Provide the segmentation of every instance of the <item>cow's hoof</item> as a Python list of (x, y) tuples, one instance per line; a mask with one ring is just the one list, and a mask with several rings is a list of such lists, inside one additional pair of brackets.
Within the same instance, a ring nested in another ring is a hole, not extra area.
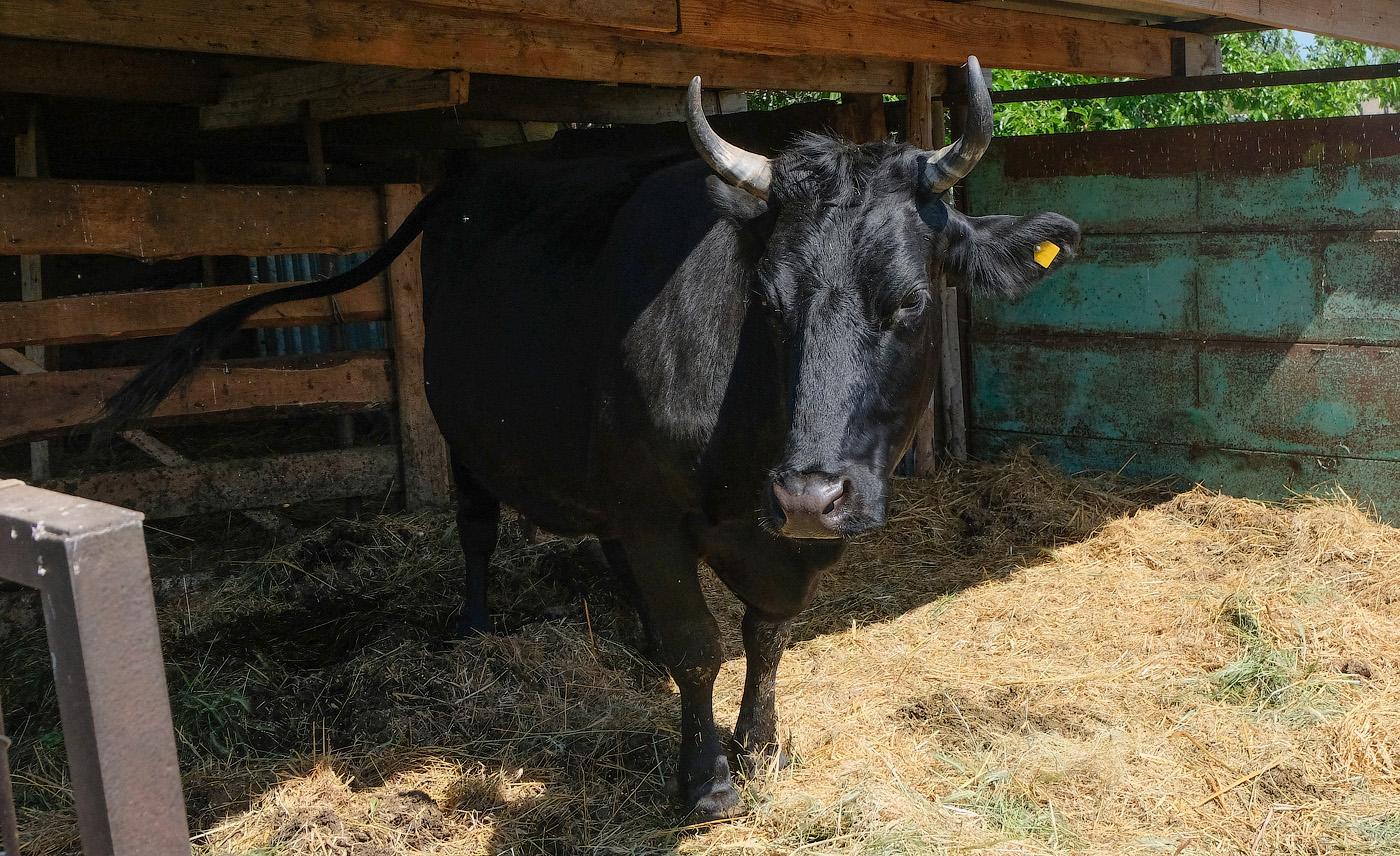
[(693, 823), (711, 822), (740, 816), (745, 813), (739, 793), (731, 781), (726, 778), (722, 783), (707, 785), (703, 794), (692, 795), (687, 813), (688, 820)]

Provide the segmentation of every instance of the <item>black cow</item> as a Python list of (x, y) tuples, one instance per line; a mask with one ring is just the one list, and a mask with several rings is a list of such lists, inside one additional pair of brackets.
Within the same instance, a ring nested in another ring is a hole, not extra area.
[(431, 192), (379, 252), (347, 274), (246, 299), (198, 322), (175, 338), (170, 350), (109, 402), (110, 425), (148, 410), (204, 356), (222, 346), (253, 311), (280, 301), (337, 293), (371, 278), (422, 231), (428, 399), (453, 456), (467, 584), (464, 626), (487, 631), (487, 570), (502, 502), (556, 533), (598, 535), (611, 565), (633, 584), (653, 648), (679, 687), (682, 722), (677, 784), (686, 809), (699, 819), (731, 815), (740, 803), (712, 711), (712, 685), (721, 664), (721, 645), (695, 573), (702, 557), (748, 608), (742, 624), (748, 671), (733, 742), (749, 762), (779, 756), (773, 681), (791, 620), (809, 603), (822, 572), (840, 558), (846, 539), (884, 523), (892, 472), (930, 395), (938, 339), (932, 279), (938, 271), (984, 295), (1014, 297), (1074, 255), (1078, 226), (1060, 215), (968, 217), (946, 205), (941, 195), (973, 168), (992, 136), (992, 106), (975, 59), (970, 57), (968, 126), (961, 140), (935, 153), (889, 142), (855, 145), (825, 136), (805, 135), (771, 161), (720, 140), (702, 114), (698, 77), (689, 91), (689, 129), (702, 160), (617, 158), (482, 164)]

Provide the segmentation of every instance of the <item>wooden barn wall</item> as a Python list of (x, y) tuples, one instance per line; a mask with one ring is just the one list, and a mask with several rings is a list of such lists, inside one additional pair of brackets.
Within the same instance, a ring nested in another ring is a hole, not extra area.
[(1237, 495), (1274, 499), (1332, 484), (1375, 503), (1384, 517), (1400, 522), (1400, 116), (1366, 117), (1022, 138), (999, 140), (969, 181), (967, 207), (975, 214), (1058, 211), (1079, 221), (1085, 231), (1081, 258), (1018, 302), (973, 301), (970, 410), (973, 450), (985, 454), (1028, 443), (1066, 469), (1120, 470), (1135, 477), (1177, 476)]

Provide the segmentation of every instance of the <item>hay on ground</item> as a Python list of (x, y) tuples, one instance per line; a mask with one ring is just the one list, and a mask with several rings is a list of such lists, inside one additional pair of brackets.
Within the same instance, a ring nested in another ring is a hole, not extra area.
[[(398, 515), (329, 524), (292, 543), (220, 557), (201, 588), (168, 591), (161, 612), (198, 853), (270, 856), (390, 856), (505, 853), (1237, 854), (1400, 853), (1400, 535), (1343, 497), (1271, 506), (1196, 489), (1178, 495), (1105, 477), (1066, 478), (1023, 453), (1004, 462), (948, 469), (932, 480), (901, 481), (888, 528), (857, 543), (797, 628), (779, 677), (779, 705), (796, 764), (746, 784), (747, 817), (701, 829), (679, 828), (663, 786), (676, 744), (674, 693), (666, 676), (637, 652), (641, 634), (590, 542), (524, 543), (508, 521), (497, 563), (497, 598), (509, 635), (445, 644), (460, 566), (449, 514)], [(33, 856), (70, 852), (61, 762), (49, 703), (14, 680), (4, 692), (25, 711), (17, 762)], [(715, 690), (720, 717), (732, 723), (744, 679), (735, 602), (713, 578), (706, 581), (731, 654)], [(156, 537), (158, 565), (191, 570), (208, 545)]]

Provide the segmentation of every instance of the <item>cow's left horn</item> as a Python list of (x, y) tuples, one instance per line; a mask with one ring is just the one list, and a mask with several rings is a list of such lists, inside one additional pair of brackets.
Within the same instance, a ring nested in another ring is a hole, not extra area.
[(989, 92), (976, 56), (969, 56), (967, 60), (967, 111), (962, 136), (950, 145), (929, 154), (925, 168), (920, 179), (925, 189), (934, 194), (942, 194), (972, 171), (990, 144), (994, 133), (993, 110)]
[(767, 199), (772, 179), (772, 163), (770, 159), (735, 146), (722, 139), (709, 124), (703, 108), (701, 78), (695, 75), (690, 84), (687, 95), (687, 125), (692, 142), (698, 153), (715, 172), (728, 183), (743, 189), (761, 199)]

